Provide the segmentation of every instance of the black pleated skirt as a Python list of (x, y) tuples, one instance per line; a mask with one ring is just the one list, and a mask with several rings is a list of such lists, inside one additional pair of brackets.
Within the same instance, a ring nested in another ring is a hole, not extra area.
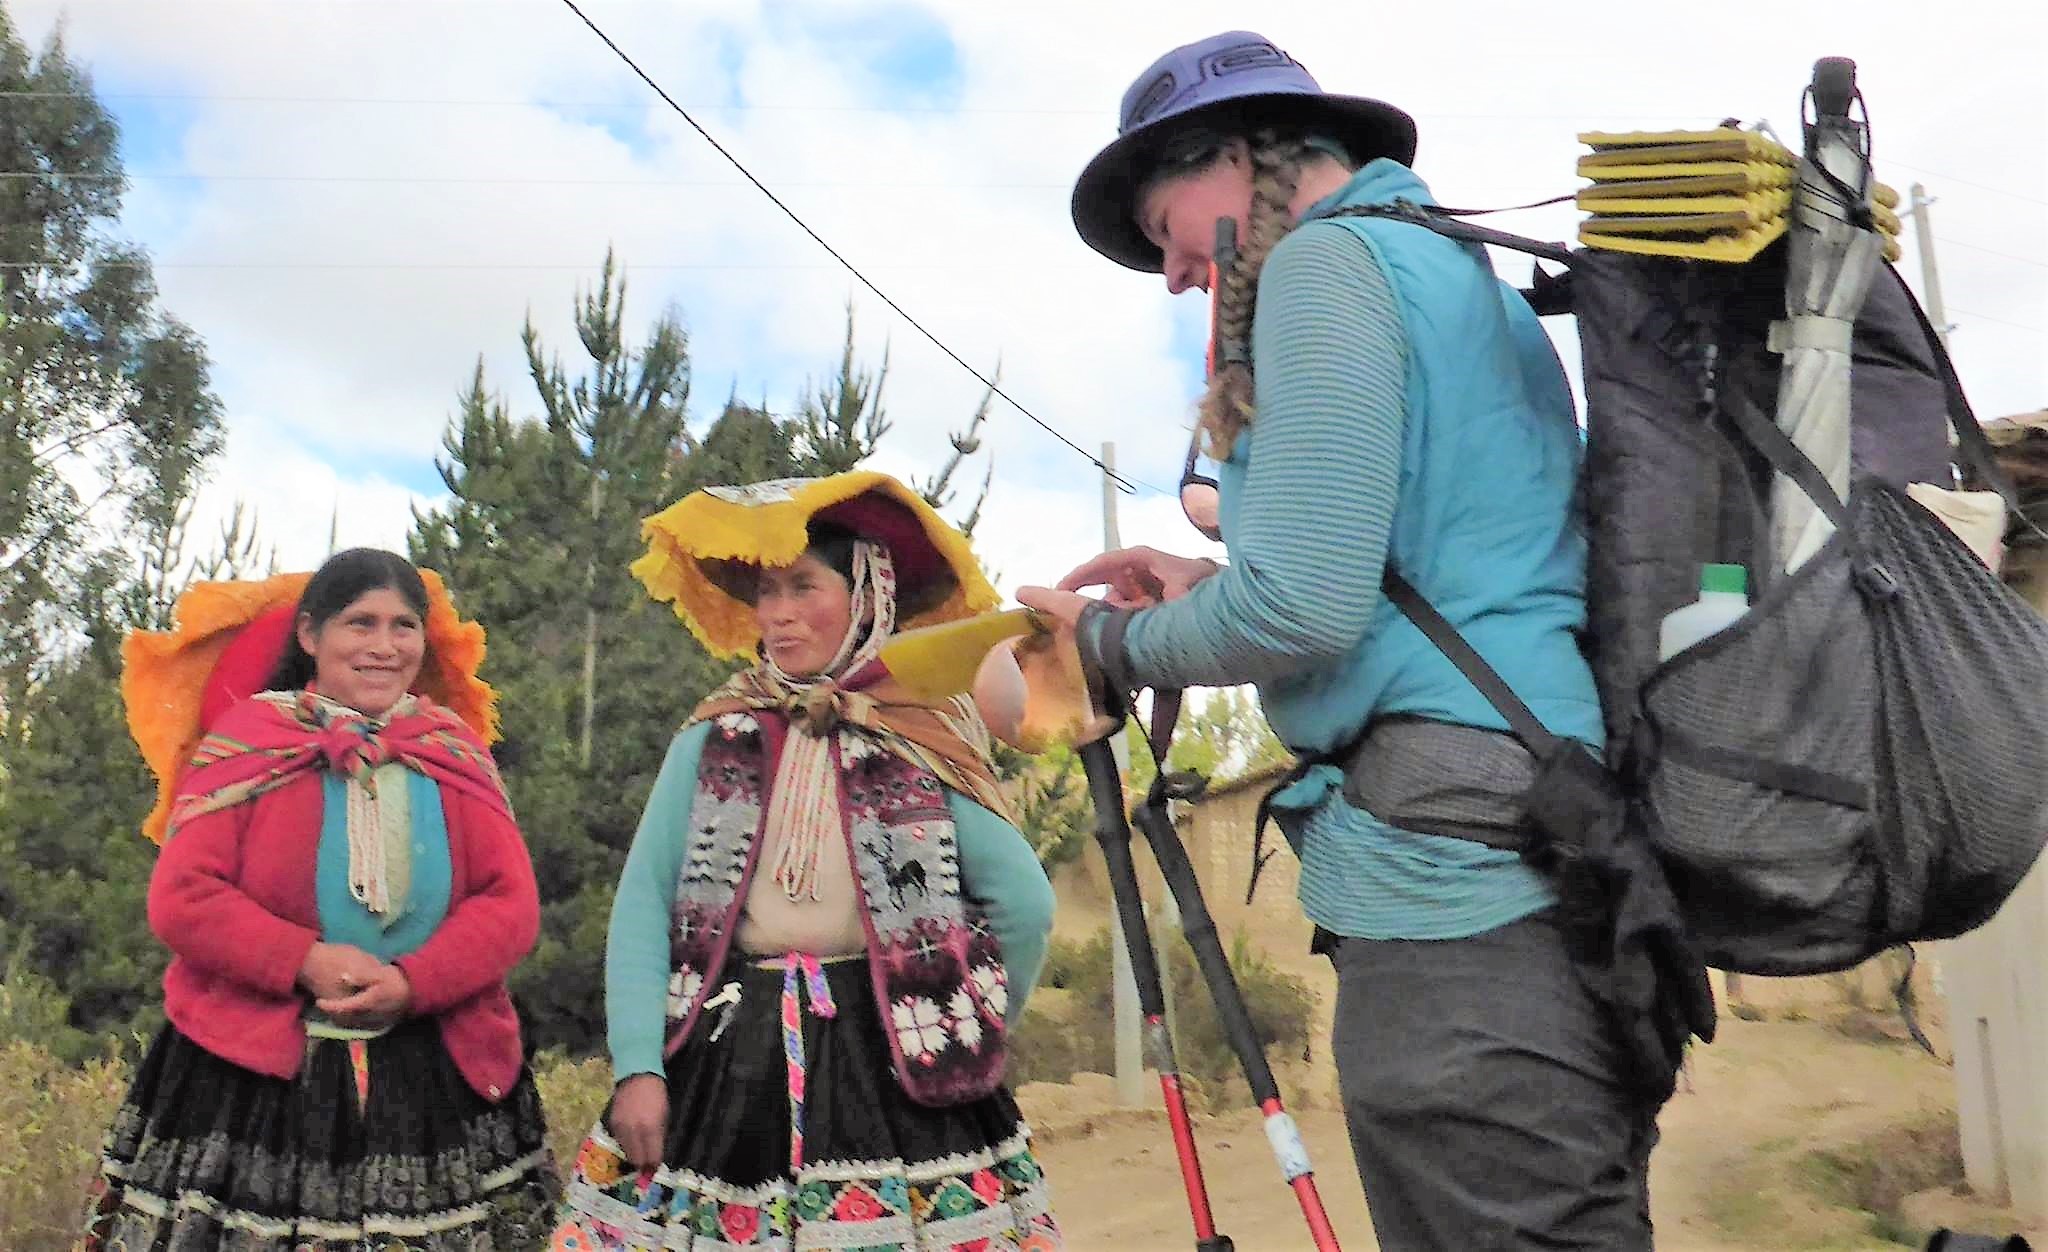
[(416, 1019), (368, 1042), (313, 1039), (297, 1078), (261, 1075), (217, 1057), (168, 1026), (154, 1042), (110, 1131), (89, 1206), (83, 1248), (90, 1252), (517, 1252), (544, 1246), (560, 1188), (545, 1143), (542, 1110), (531, 1075), (526, 1072), (503, 1101), (491, 1104), (471, 1089), (444, 1048), (432, 1019)]
[[(792, 1067), (785, 1037), (784, 972), (757, 964), (737, 965), (724, 979), (739, 986), (737, 1003), (711, 1010), (665, 1066), (670, 1104), (663, 1166), (643, 1174), (628, 1164), (601, 1119), (581, 1148), (552, 1248), (557, 1252), (689, 1252), (743, 1248), (985, 1249), (989, 1252), (1049, 1252), (1062, 1246), (1022, 1114), (1007, 1089), (965, 1104), (936, 1109), (912, 1103), (898, 1084), (865, 958), (826, 963), (833, 1013), (825, 1017), (805, 992), (790, 1015), (800, 1035), (801, 1145), (793, 1160)], [(887, 1029), (920, 1030), (913, 1005), (891, 1013)]]

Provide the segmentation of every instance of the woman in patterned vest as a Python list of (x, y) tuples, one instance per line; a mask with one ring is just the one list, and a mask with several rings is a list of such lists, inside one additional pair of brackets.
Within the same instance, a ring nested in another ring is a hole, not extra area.
[(903, 485), (880, 473), (861, 472), (698, 491), (645, 523), (650, 548), (634, 571), (714, 653), (759, 658), (691, 711), (656, 780), (617, 891), (607, 950), (607, 1025), (616, 1086), (610, 1106), (580, 1151), (554, 1250), (762, 1247), (1049, 1249), (1061, 1246), (1026, 1127), (1002, 1082), (1006, 1031), (1040, 972), (1053, 895), (992, 774), (987, 730), (971, 700), (921, 701), (899, 687), (876, 656), (891, 631), (982, 612), (997, 603), (964, 539)]

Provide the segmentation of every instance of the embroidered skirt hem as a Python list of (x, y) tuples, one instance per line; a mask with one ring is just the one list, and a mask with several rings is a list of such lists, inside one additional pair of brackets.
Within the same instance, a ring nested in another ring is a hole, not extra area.
[(635, 1171), (601, 1118), (580, 1149), (550, 1252), (726, 1252), (730, 1250), (863, 1249), (878, 1252), (1051, 1252), (1064, 1247), (1023, 1118), (1007, 1089), (967, 1103), (937, 1109), (910, 1102), (897, 1082), (865, 959), (825, 964), (834, 1016), (801, 1013), (802, 1126), (800, 1162), (791, 1169), (791, 1070), (783, 1036), (783, 972), (746, 965), (730, 970), (721, 1004), (666, 1063), (669, 1115), (663, 1165), (652, 1171)]
[(169, 1027), (151, 1047), (108, 1135), (85, 1221), (84, 1252), (358, 1252), (518, 1252), (543, 1245), (561, 1189), (545, 1141), (539, 1097), (529, 1073), (496, 1105), (475, 1094), (448, 1056), (431, 1020), (415, 1020), (375, 1040), (310, 1040), (305, 1064), (293, 1080), (258, 1074), (213, 1055)]

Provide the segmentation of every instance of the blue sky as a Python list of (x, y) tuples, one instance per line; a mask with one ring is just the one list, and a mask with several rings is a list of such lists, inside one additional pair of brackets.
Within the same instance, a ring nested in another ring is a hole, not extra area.
[[(837, 358), (846, 300), (855, 299), (863, 359), (892, 352), (888, 403), (897, 426), (880, 463), (907, 475), (930, 472), (982, 387), (853, 282), (628, 73), (557, 0), (18, 0), (9, 10), (33, 43), (69, 8), (69, 41), (123, 122), (126, 159), (135, 179), (122, 229), (156, 256), (165, 304), (207, 337), (232, 431), (207, 507), (249, 502), (291, 565), (317, 560), (338, 507), (345, 541), (399, 543), (413, 506), (432, 506), (437, 439), (478, 354), (516, 413), (533, 412), (517, 336), (529, 312), (549, 343), (569, 349), (569, 302), (612, 245), (629, 271), (632, 317), (641, 327), (673, 303), (692, 332), (698, 415), (708, 418), (731, 390), (786, 410)], [(590, 0), (585, 9), (812, 225), (959, 352), (1078, 443), (1118, 442), (1120, 464), (1148, 483), (1171, 487), (1201, 366), (1204, 308), (1101, 261), (1076, 241), (1065, 214), (1072, 174), (1112, 132), (1116, 102), (1129, 79), (1165, 46), (1244, 23), (1242, 7), (1189, 1), (1169, 7), (1052, 0), (1031, 7), (806, 0)], [(1981, 0), (1948, 6), (1931, 27), (1897, 18), (1842, 24), (1840, 6), (1796, 0), (1773, 9), (1773, 37), (1646, 8), (1625, 24), (1574, 22), (1567, 10), (1478, 0), (1451, 32), (1434, 13), (1283, 2), (1261, 7), (1254, 20), (1319, 74), (1325, 87), (1396, 100), (1419, 118), (1422, 172), (1449, 204), (1520, 203), (1570, 189), (1575, 132), (1767, 117), (1789, 134), (1812, 58), (1842, 52), (1860, 59), (1886, 181), (1930, 183), (1959, 369), (1987, 416), (2048, 403), (2048, 125), (2033, 87), (2048, 19)], [(987, 437), (998, 471), (982, 544), (1012, 578), (1048, 579), (1091, 553), (1100, 531), (1098, 488), (1086, 463), (998, 403)], [(1200, 552), (1168, 498), (1147, 491), (1123, 500), (1125, 537)], [(1557, 239), (1573, 230), (1569, 208), (1509, 217), (1502, 226)]]

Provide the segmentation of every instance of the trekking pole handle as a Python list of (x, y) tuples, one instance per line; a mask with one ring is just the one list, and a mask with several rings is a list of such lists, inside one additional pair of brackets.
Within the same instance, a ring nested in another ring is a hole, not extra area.
[(1122, 774), (1108, 739), (1098, 739), (1081, 746), (1079, 752), (1096, 816), (1096, 830), (1130, 962), (1144, 1024), (1144, 1039), (1158, 1077), (1189, 1204), (1197, 1252), (1234, 1252), (1234, 1244), (1216, 1228), (1169, 1032), (1164, 1019), (1164, 996), (1156, 954), (1152, 948), (1132, 853), (1132, 829), (1126, 813)]
[(1856, 64), (1852, 59), (1844, 57), (1827, 57), (1816, 60), (1811, 87), (1816, 118), (1846, 119), (1852, 102), (1856, 94)]

